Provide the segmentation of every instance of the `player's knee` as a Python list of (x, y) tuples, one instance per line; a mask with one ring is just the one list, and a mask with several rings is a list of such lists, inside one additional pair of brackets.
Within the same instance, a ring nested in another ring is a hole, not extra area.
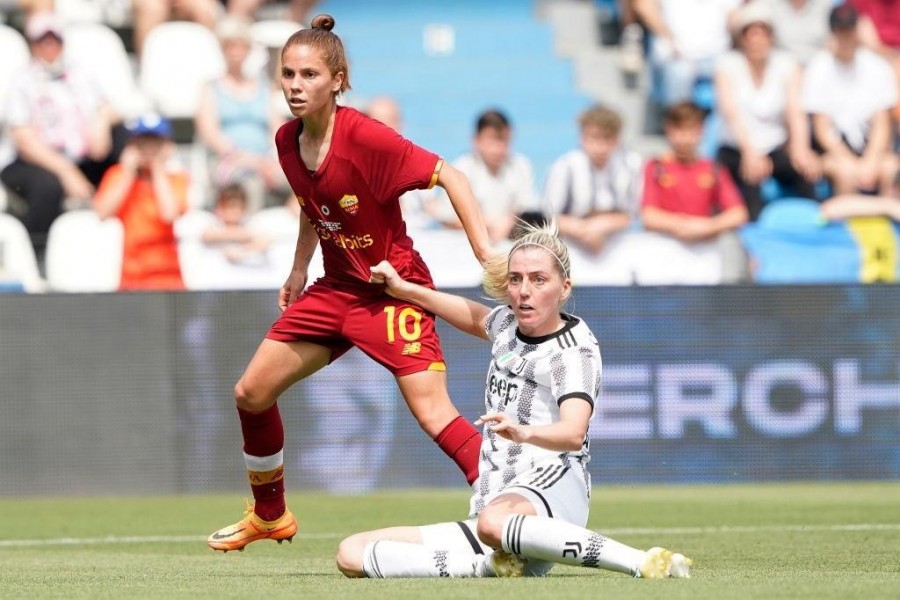
[(502, 529), (508, 513), (489, 506), (479, 515), (476, 527), (477, 536), (481, 542), (493, 548), (497, 549), (501, 547)]
[(256, 392), (241, 379), (237, 383), (234, 388), (234, 395), (236, 404), (240, 409), (252, 412), (259, 412), (268, 408), (272, 404), (264, 397)]
[(344, 539), (340, 542), (337, 553), (335, 557), (335, 562), (338, 569), (345, 576), (351, 578), (359, 578), (365, 576), (362, 567), (364, 547), (357, 534)]

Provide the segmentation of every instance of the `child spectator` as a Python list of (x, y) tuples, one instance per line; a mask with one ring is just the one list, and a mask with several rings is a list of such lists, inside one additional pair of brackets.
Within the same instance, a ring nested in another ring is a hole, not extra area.
[[(512, 127), (507, 116), (499, 110), (488, 110), (480, 114), (476, 122), (472, 151), (461, 156), (454, 161), (453, 165), (467, 176), (486, 223), (491, 242), (496, 244), (508, 239), (513, 231), (517, 218), (530, 218), (537, 210), (531, 162), (525, 156), (511, 152)], [(462, 225), (448, 201), (438, 205), (438, 217), (445, 226), (454, 229), (461, 229)]]
[(248, 209), (248, 199), (245, 189), (239, 184), (232, 184), (224, 187), (219, 191), (213, 212), (217, 218), (217, 223), (202, 233), (201, 241), (208, 246), (218, 248), (230, 263), (247, 265), (263, 263), (267, 260), (265, 252), (270, 244), (271, 240), (247, 227)]
[(698, 152), (705, 114), (702, 109), (690, 102), (675, 104), (667, 110), (664, 120), (664, 132), (671, 149), (661, 157), (650, 161), (645, 167), (642, 209), (643, 222), (646, 229), (670, 235), (686, 243), (691, 243), (715, 239), (722, 233), (736, 229), (748, 221), (748, 212), (727, 169), (708, 159), (700, 159)]
[(155, 115), (141, 117), (129, 127), (131, 137), (121, 155), (120, 162), (107, 171), (94, 198), (94, 208), (101, 218), (117, 217), (123, 222), (124, 242), (121, 290), (184, 290), (173, 226), (173, 221), (187, 210), (188, 175), (175, 167), (170, 162), (174, 149), (169, 122)]
[(638, 155), (620, 145), (621, 117), (613, 110), (600, 106), (595, 106), (580, 114), (579, 121), (581, 133), (580, 148), (568, 152), (554, 162), (548, 175), (544, 196), (544, 206), (557, 220), (560, 234), (592, 253), (600, 252), (608, 238), (615, 233), (627, 228), (638, 209), (640, 194), (642, 160)]

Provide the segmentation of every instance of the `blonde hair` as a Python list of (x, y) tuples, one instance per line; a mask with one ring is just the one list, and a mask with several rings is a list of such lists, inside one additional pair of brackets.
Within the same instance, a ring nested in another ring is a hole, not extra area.
[(494, 255), (485, 262), (482, 287), (486, 295), (494, 300), (503, 301), (508, 300), (508, 286), (509, 264), (511, 258), (515, 252), (524, 247), (540, 247), (549, 253), (555, 260), (556, 269), (563, 279), (570, 279), (571, 265), (567, 246), (558, 238), (558, 226), (554, 221), (546, 222), (542, 224), (533, 224), (522, 221), (519, 225), (523, 233), (516, 239), (508, 252)]

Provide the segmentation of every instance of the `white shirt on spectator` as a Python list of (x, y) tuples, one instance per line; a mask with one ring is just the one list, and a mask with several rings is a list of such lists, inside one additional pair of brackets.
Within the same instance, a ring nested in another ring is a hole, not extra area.
[[(767, 154), (787, 141), (788, 136), (787, 119), (788, 92), (791, 78), (797, 67), (793, 58), (784, 51), (773, 51), (767, 62), (761, 85), (757, 86), (752, 77), (749, 64), (744, 54), (736, 51), (731, 51), (720, 57), (716, 64), (716, 70), (725, 74), (728, 79), (739, 116), (755, 150), (763, 154)], [(720, 144), (737, 148), (738, 141), (727, 120), (723, 120), (720, 132)]]
[(891, 108), (899, 101), (896, 78), (888, 62), (869, 49), (859, 48), (851, 63), (840, 63), (830, 51), (823, 51), (814, 56), (805, 70), (802, 104), (805, 112), (829, 116), (837, 132), (845, 138), (853, 150), (861, 153), (865, 147), (871, 118), (878, 111)]
[[(536, 199), (532, 165), (526, 157), (518, 154), (512, 154), (495, 176), (480, 157), (472, 152), (458, 157), (452, 165), (466, 175), (473, 193), (479, 204), (482, 214), (487, 221), (538, 209)], [(436, 203), (437, 216), (443, 220), (455, 220), (456, 216), (449, 201)]]
[[(669, 30), (682, 58), (689, 60), (697, 60), (713, 58), (719, 54), (728, 50), (731, 45), (727, 19), (730, 12), (740, 4), (742, 0), (660, 0), (661, 15)], [(662, 48), (658, 52), (665, 52)], [(659, 59), (666, 59), (661, 55)], [(659, 48), (657, 43), (654, 48)]]
[(103, 102), (98, 88), (88, 74), (70, 65), (65, 65), (58, 73), (54, 73), (44, 65), (33, 59), (28, 66), (14, 77), (8, 95), (6, 110), (6, 123), (11, 128), (26, 126), (33, 127), (42, 141), (76, 162), (86, 157), (88, 149), (88, 137), (91, 120)]
[(600, 212), (623, 212), (633, 216), (637, 213), (642, 185), (642, 159), (637, 153), (618, 147), (602, 169), (595, 168), (586, 153), (581, 149), (571, 150), (556, 160), (549, 171), (544, 196), (545, 208), (553, 215), (564, 214), (581, 218)]
[(802, 7), (797, 8), (791, 0), (762, 0), (770, 6), (772, 12), (776, 45), (788, 52), (802, 64), (806, 64), (819, 50), (823, 49), (829, 34), (828, 24), (829, 14), (835, 3), (831, 0), (806, 0)]

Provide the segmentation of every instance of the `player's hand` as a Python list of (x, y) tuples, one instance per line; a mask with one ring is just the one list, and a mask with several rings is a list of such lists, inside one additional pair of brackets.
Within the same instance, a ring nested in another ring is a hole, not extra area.
[(386, 286), (385, 292), (392, 297), (397, 297), (405, 280), (402, 279), (391, 264), (387, 261), (381, 261), (380, 263), (370, 268), (370, 277), (369, 282), (377, 284), (382, 284)]
[(278, 298), (279, 307), (282, 312), (298, 298), (305, 286), (307, 278), (307, 271), (298, 271), (292, 270), (285, 283), (279, 291)]
[(508, 414), (502, 413), (488, 413), (479, 417), (475, 422), (475, 426), (483, 424), (491, 423), (488, 428), (502, 437), (516, 443), (526, 443), (528, 438), (529, 426), (520, 424), (512, 419)]

